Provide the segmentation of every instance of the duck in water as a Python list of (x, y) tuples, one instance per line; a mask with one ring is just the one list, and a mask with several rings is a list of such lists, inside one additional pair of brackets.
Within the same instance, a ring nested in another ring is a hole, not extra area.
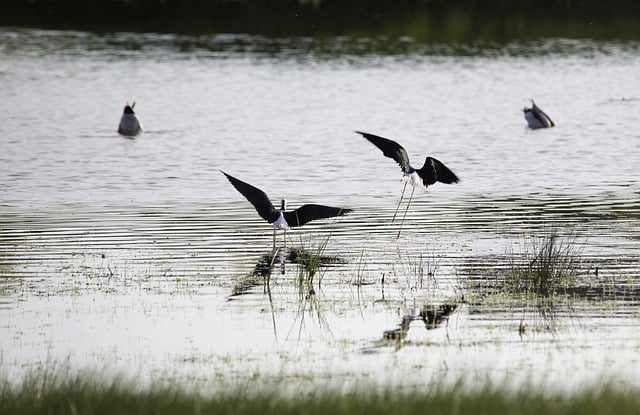
[(555, 124), (548, 115), (537, 106), (533, 100), (531, 100), (533, 106), (530, 108), (525, 107), (523, 110), (525, 118), (528, 124), (529, 128), (533, 129), (544, 128), (549, 128), (555, 126)]
[(125, 106), (123, 113), (121, 117), (118, 129), (118, 133), (122, 135), (129, 136), (135, 136), (143, 132), (142, 126), (134, 111), (135, 101), (130, 106), (128, 102)]

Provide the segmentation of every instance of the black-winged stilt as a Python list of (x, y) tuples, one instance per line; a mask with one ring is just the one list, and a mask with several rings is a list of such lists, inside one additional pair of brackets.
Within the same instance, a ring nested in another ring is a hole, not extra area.
[(410, 164), (407, 152), (400, 144), (392, 140), (364, 132), (356, 131), (381, 150), (385, 156), (394, 159), (402, 168), (404, 185), (400, 200), (393, 216), (392, 222), (395, 220), (400, 204), (403, 199), (407, 184), (410, 183), (413, 187), (410, 198), (403, 217), (397, 237), (399, 237), (405, 217), (411, 202), (414, 191), (416, 187), (426, 188), (431, 185), (439, 181), (447, 184), (456, 183), (460, 180), (453, 172), (437, 159), (430, 157), (426, 157), (425, 162), (422, 168), (418, 169), (413, 168)]
[(313, 220), (328, 218), (345, 215), (353, 210), (349, 209), (333, 207), (315, 204), (306, 204), (292, 211), (285, 211), (286, 207), (286, 200), (282, 199), (280, 210), (276, 209), (265, 192), (226, 173), (221, 171), (231, 183), (254, 207), (260, 216), (274, 227), (273, 240), (273, 246), (275, 251), (276, 230), (280, 229), (284, 229), (285, 247), (286, 245), (286, 229), (295, 227), (299, 227)]
[(532, 129), (547, 128), (555, 126), (555, 124), (547, 114), (538, 107), (535, 103), (533, 99), (531, 99), (532, 107), (527, 109), (527, 107), (523, 108), (524, 116), (527, 122), (529, 127)]
[(118, 132), (119, 134), (127, 136), (134, 136), (140, 134), (143, 130), (142, 126), (133, 109), (135, 106), (135, 101), (131, 105), (128, 103), (125, 105), (124, 110), (119, 123)]

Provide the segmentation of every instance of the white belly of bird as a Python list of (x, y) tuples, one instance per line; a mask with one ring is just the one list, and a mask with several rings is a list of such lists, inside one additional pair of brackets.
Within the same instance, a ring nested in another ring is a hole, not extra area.
[(279, 217), (276, 221), (272, 223), (272, 225), (274, 228), (275, 229), (287, 229), (290, 227), (289, 226), (284, 217), (281, 211)]
[(423, 188), (425, 188), (424, 184), (421, 177), (415, 171), (411, 173), (403, 173), (403, 178), (402, 180), (410, 184), (414, 187)]

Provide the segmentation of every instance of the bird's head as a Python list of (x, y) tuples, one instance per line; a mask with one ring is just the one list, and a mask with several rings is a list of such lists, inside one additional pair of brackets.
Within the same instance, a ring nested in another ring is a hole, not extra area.
[(126, 104), (124, 108), (124, 113), (127, 114), (134, 114), (134, 113), (133, 109), (135, 105), (135, 101), (134, 103), (130, 105), (129, 103)]
[(286, 209), (286, 203), (287, 203), (285, 199), (282, 199), (281, 202), (280, 210), (283, 211), (287, 210)]
[(530, 98), (529, 100), (531, 101), (532, 107), (530, 108), (525, 107), (523, 108), (523, 112), (527, 113), (528, 112), (532, 111), (534, 109), (532, 108), (536, 106), (536, 105), (533, 99)]

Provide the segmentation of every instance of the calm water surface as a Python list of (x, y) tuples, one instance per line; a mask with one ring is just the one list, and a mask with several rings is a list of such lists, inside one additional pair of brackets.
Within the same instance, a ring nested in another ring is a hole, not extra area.
[[(640, 386), (639, 285), (640, 249), (640, 134), (636, 126), (640, 111), (640, 52), (636, 44), (555, 39), (498, 46), (416, 44), (410, 39), (275, 39), (243, 35), (187, 36), (144, 34), (96, 34), (4, 28), (0, 30), (0, 166), (0, 374), (16, 383), (24, 374), (53, 367), (98, 370), (109, 376), (120, 374), (142, 382), (163, 382), (210, 390), (267, 378), (293, 389), (300, 386), (406, 385), (422, 388), (431, 381), (468, 381), (471, 386), (491, 381), (570, 389), (604, 381)], [(271, 247), (271, 230), (220, 173), (221, 169), (265, 190), (275, 202), (285, 196), (292, 206), (313, 202), (353, 208), (353, 215), (311, 224), (289, 233), (288, 247), (315, 249), (328, 240), (324, 254), (334, 259), (316, 275), (313, 287), (298, 283), (299, 267), (292, 259), (278, 259), (268, 284), (256, 273)], [(581, 269), (571, 297), (559, 299), (546, 313), (512, 299), (495, 300), (483, 282), (499, 279), (538, 239), (555, 231), (574, 244)], [(395, 238), (399, 225), (390, 223), (402, 187), (398, 165), (353, 131), (358, 129), (401, 141), (417, 166), (428, 154), (445, 162), (463, 180), (458, 185), (439, 185), (415, 194), (399, 240)], [(133, 101), (146, 132), (133, 140), (119, 136), (115, 129), (126, 101)], [(528, 131), (521, 110), (533, 98), (558, 124), (554, 129)], [(456, 309), (440, 326), (427, 328), (417, 317), (421, 308), (445, 303), (457, 297)], [(404, 323), (410, 328), (401, 340), (384, 341), (385, 334)]]

